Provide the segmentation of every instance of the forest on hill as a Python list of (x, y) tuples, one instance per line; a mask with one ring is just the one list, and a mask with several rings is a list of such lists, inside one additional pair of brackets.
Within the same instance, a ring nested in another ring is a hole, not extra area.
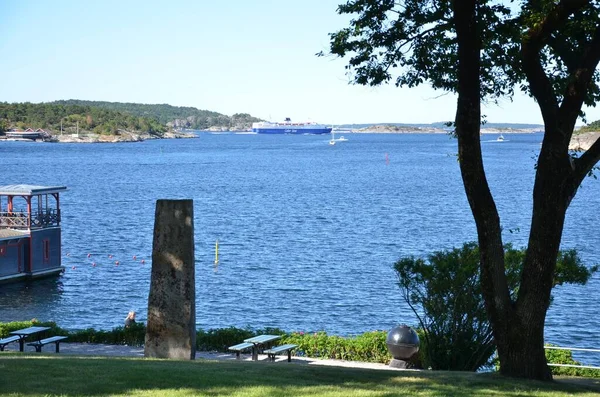
[(239, 130), (250, 129), (252, 122), (257, 122), (262, 120), (245, 113), (239, 113), (229, 116), (212, 111), (202, 110), (192, 107), (181, 107), (164, 104), (147, 104), (93, 101), (75, 100), (74, 99), (51, 102), (53, 104), (87, 106), (101, 108), (120, 112), (142, 117), (151, 117), (170, 128), (183, 129), (205, 130), (211, 128), (219, 128), (233, 130)]
[(162, 124), (152, 117), (144, 117), (99, 107), (46, 103), (35, 104), (31, 103), (12, 103), (0, 102), (0, 133), (13, 128), (23, 129), (30, 128), (36, 129), (40, 128), (55, 133), (61, 131), (72, 133), (79, 131), (87, 131), (103, 135), (116, 135), (121, 130), (133, 132), (142, 132), (162, 136), (168, 129), (167, 125)]
[(188, 107), (179, 107), (163, 104), (158, 105), (94, 101), (72, 100), (63, 100), (45, 103), (12, 103), (0, 102), (0, 133), (13, 128), (25, 129), (30, 128), (40, 128), (53, 132), (58, 132), (62, 130), (71, 133), (77, 131), (87, 131), (99, 134), (117, 134), (121, 130), (161, 135), (171, 129), (189, 129), (202, 130), (207, 129), (240, 130), (250, 129), (252, 122), (261, 120), (247, 114), (241, 113), (228, 116), (215, 112)]

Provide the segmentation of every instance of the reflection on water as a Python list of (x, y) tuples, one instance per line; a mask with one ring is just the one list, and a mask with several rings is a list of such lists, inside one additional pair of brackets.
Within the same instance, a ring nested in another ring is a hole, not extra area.
[(0, 308), (2, 311), (2, 321), (23, 320), (27, 320), (40, 317), (40, 313), (48, 313), (48, 316), (44, 315), (44, 318), (38, 318), (42, 320), (49, 318), (53, 318), (52, 314), (56, 309), (63, 293), (63, 284), (60, 277), (51, 277), (41, 279), (22, 281), (16, 283), (0, 284)]

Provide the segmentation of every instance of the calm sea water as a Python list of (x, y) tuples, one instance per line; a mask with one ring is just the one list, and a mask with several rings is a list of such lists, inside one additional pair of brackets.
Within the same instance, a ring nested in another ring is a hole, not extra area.
[[(69, 190), (61, 196), (63, 219), (63, 263), (67, 270), (61, 278), (0, 286), (0, 321), (36, 318), (54, 321), (68, 329), (96, 328), (107, 329), (122, 325), (127, 312), (134, 309), (143, 322), (147, 309), (155, 200), (189, 198), (194, 200), (197, 290), (197, 327), (205, 329), (223, 327), (278, 327), (290, 331), (323, 331), (344, 336), (377, 329), (386, 330), (399, 323), (415, 324), (415, 318), (401, 297), (392, 264), (401, 257), (451, 248), (476, 239), (474, 223), (464, 194), (456, 156), (456, 141), (444, 134), (353, 134), (336, 146), (328, 145), (329, 136), (200, 134), (198, 139), (111, 144), (65, 144), (0, 142), (0, 184), (67, 185)], [(526, 243), (531, 214), (535, 157), (540, 149), (541, 134), (512, 134), (503, 142), (495, 142), (496, 135), (484, 136), (482, 144), (488, 176), (501, 216), (505, 240), (520, 246)], [(546, 341), (563, 345), (598, 348), (600, 324), (596, 306), (600, 296), (598, 275), (586, 286), (557, 287), (547, 321)], [(600, 182), (588, 177), (568, 211), (562, 247), (578, 249), (586, 264), (600, 263), (600, 236), (597, 232)], [(214, 241), (220, 240), (220, 264), (214, 268)]]

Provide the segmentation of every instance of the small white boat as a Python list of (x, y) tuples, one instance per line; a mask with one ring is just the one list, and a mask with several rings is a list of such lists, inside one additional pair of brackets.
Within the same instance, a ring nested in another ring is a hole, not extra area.
[(498, 135), (497, 141), (500, 142), (504, 141), (505, 140), (502, 134), (499, 136)]
[(330, 141), (329, 142), (330, 145), (334, 145), (338, 142), (344, 142), (349, 140), (343, 136), (339, 136), (341, 137), (337, 139), (335, 137), (335, 132), (336, 131), (332, 130), (331, 135), (332, 136)]

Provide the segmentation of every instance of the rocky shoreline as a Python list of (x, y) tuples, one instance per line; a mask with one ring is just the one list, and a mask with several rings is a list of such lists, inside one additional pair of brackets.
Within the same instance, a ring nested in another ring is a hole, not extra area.
[[(49, 138), (43, 139), (48, 142), (67, 143), (107, 143), (130, 142), (139, 142), (156, 139), (183, 139), (198, 138), (197, 134), (193, 132), (181, 131), (170, 131), (160, 135), (145, 133), (140, 133), (125, 131), (119, 131), (119, 135), (103, 135), (91, 133), (67, 134), (49, 134)], [(359, 129), (352, 129), (344, 130), (345, 133), (393, 133), (397, 134), (408, 133), (448, 133), (449, 131), (437, 128), (410, 127), (389, 125), (380, 125)], [(569, 146), (569, 150), (583, 151), (588, 150), (600, 136), (600, 131), (598, 132), (590, 132), (574, 135)], [(482, 128), (480, 133), (487, 134), (533, 133), (540, 132), (539, 130), (527, 129), (510, 129)], [(243, 132), (237, 130), (231, 131), (220, 129), (211, 129), (210, 132)], [(0, 137), (0, 140), (5, 140), (5, 137)]]
[[(349, 132), (358, 133), (449, 133), (451, 129), (446, 129), (434, 127), (408, 126), (388, 125), (376, 125), (358, 129), (348, 129)], [(499, 134), (522, 133), (536, 133), (541, 131), (538, 129), (526, 129), (504, 128), (486, 128), (485, 127), (481, 128), (481, 134)]]
[(153, 139), (180, 139), (197, 138), (196, 134), (189, 132), (183, 132), (173, 131), (165, 133), (161, 136), (147, 133), (137, 133), (125, 131), (120, 131), (118, 135), (103, 135), (90, 133), (70, 134), (51, 134), (50, 138), (46, 141), (61, 143), (106, 143), (129, 142), (140, 142)]
[(585, 133), (573, 135), (569, 147), (570, 150), (585, 151), (589, 149), (596, 141), (600, 136), (600, 132), (587, 132)]

